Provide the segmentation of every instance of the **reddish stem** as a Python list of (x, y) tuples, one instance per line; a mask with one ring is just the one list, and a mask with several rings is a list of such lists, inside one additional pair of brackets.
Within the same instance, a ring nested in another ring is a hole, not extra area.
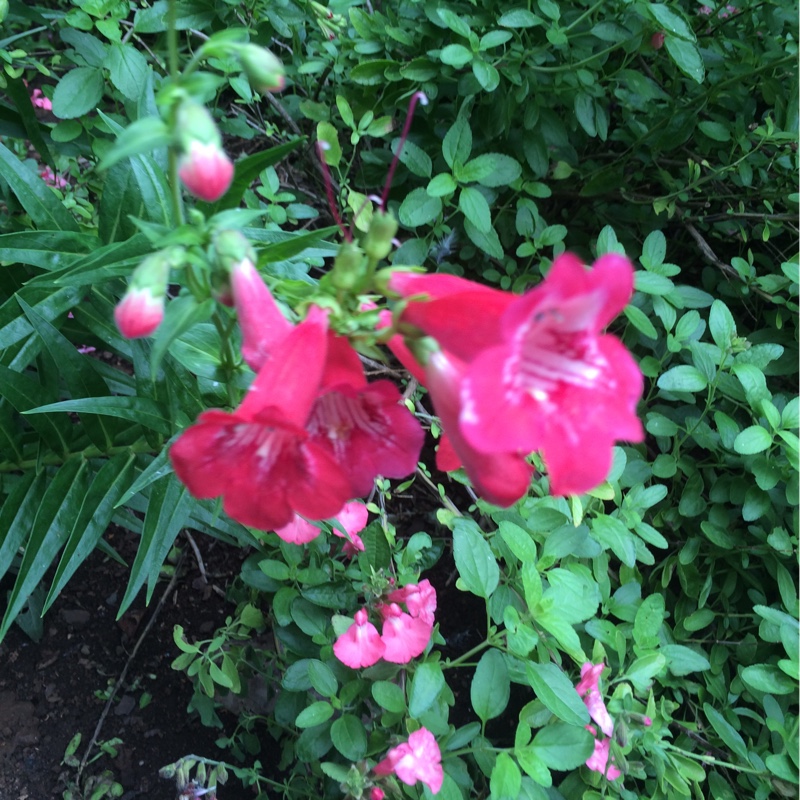
[(388, 196), (401, 151), (409, 133), (414, 114), (415, 108), (418, 102), (422, 102), (423, 105), (427, 105), (428, 101), (426, 96), (423, 92), (419, 91), (413, 94), (411, 98), (405, 123), (401, 135), (398, 147), (388, 171), (385, 185), (382, 193), (380, 207), (384, 213), (387, 209)]

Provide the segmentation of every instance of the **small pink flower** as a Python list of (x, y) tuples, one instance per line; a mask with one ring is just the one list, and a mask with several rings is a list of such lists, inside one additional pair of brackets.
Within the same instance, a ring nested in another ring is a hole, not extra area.
[(348, 538), (343, 547), (343, 553), (348, 556), (353, 557), (359, 552), (363, 552), (365, 548), (362, 540), (358, 534), (367, 525), (368, 512), (364, 504), (356, 501), (352, 501), (345, 504), (344, 509), (334, 517), (343, 527), (347, 535), (346, 536), (334, 526), (331, 532), (336, 536), (342, 538)]
[(32, 105), (47, 111), (52, 111), (52, 101), (42, 94), (42, 89), (36, 88), (31, 93), (30, 97)]
[(117, 326), (123, 336), (130, 339), (146, 337), (152, 335), (163, 320), (165, 303), (163, 295), (154, 296), (149, 287), (139, 288), (132, 286), (115, 308), (114, 315)]
[(59, 174), (53, 172), (53, 171), (49, 166), (45, 166), (40, 172), (39, 174), (43, 181), (49, 185), (61, 189), (69, 188), (69, 182)]
[(402, 611), (396, 603), (381, 606), (379, 610), (384, 620), (381, 637), (385, 646), (384, 659), (392, 663), (402, 664), (407, 663), (422, 653), (430, 640), (433, 627), (422, 619), (413, 617)]
[(333, 646), (334, 653), (341, 662), (354, 669), (371, 666), (379, 661), (385, 650), (385, 645), (375, 627), (368, 620), (367, 610), (362, 608), (355, 615), (354, 623), (345, 633), (338, 637)]
[[(614, 780), (620, 776), (621, 772), (613, 763), (609, 763), (611, 738), (607, 738), (600, 740), (596, 738), (594, 745), (594, 752), (586, 762), (586, 766), (591, 770), (599, 772), (605, 776), (608, 780)], [(592, 730), (591, 726), (587, 726), (591, 732)]]
[(197, 197), (208, 202), (213, 202), (223, 196), (230, 186), (234, 172), (234, 165), (223, 150), (215, 142), (207, 143), (194, 140), (190, 144), (188, 150), (181, 156), (178, 174), (188, 190)]
[(644, 716), (642, 722), (642, 724), (646, 727), (651, 727), (653, 723), (652, 719), (648, 716)]
[(434, 588), (426, 578), (417, 585), (408, 585), (400, 589), (395, 590), (388, 595), (388, 601), (395, 603), (405, 603), (410, 615), (415, 618), (419, 618), (432, 627), (434, 623), (434, 612), (437, 607), (437, 596)]
[(83, 345), (78, 347), (77, 348), (77, 352), (81, 354), (87, 354), (91, 353), (96, 352), (96, 348), (93, 346)]
[(595, 665), (588, 662), (581, 667), (581, 679), (575, 688), (578, 694), (582, 697), (592, 719), (597, 723), (604, 734), (609, 737), (613, 735), (614, 724), (604, 703), (599, 687), (599, 680), (605, 666), (602, 662)]
[(408, 785), (414, 785), (418, 780), (428, 786), (433, 794), (437, 794), (441, 789), (444, 777), (441, 762), (441, 752), (433, 734), (424, 727), (410, 734), (408, 741), (388, 751), (386, 758), (377, 764), (373, 771), (377, 775), (395, 774), (399, 780)]
[(699, 8), (697, 13), (704, 16), (708, 16), (713, 13), (713, 9), (710, 6), (704, 5)]

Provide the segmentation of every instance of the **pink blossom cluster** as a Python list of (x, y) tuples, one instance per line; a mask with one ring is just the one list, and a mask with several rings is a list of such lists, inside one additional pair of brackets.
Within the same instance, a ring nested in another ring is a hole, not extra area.
[[(437, 602), (435, 590), (427, 579), (417, 584), (411, 584), (391, 592), (387, 596), (388, 603), (380, 603), (374, 608), (383, 621), (381, 634), (369, 620), (368, 608), (363, 608), (356, 612), (354, 622), (335, 642), (333, 648), (335, 656), (346, 665), (354, 669), (372, 666), (381, 659), (393, 663), (403, 664), (420, 655), (428, 645), (432, 633)], [(400, 604), (405, 604), (407, 611), (403, 611)]]
[(594, 751), (586, 762), (586, 766), (590, 769), (601, 773), (610, 780), (614, 780), (620, 776), (621, 772), (610, 757), (610, 747), (614, 730), (614, 723), (606, 707), (599, 686), (599, 680), (605, 666), (602, 662), (598, 664), (586, 663), (581, 667), (581, 679), (575, 687), (578, 694), (582, 697), (591, 718), (597, 725), (605, 737), (600, 739), (596, 728), (591, 725), (585, 726), (595, 738)]
[(42, 180), (49, 185), (59, 189), (67, 189), (70, 185), (69, 183), (64, 177), (59, 174), (54, 172), (51, 167), (45, 166), (40, 170), (39, 175)]
[(392, 338), (388, 343), (402, 363), (426, 386), (445, 432), (437, 453), (437, 465), (446, 472), (462, 466), (482, 497), (504, 507), (526, 495), (533, 471), (526, 458), (533, 450), (542, 450), (553, 494), (580, 494), (604, 481), (611, 467), (612, 447), (616, 440), (642, 441), (643, 431), (635, 410), (643, 389), (643, 379), (636, 362), (617, 338), (602, 332), (624, 307), (633, 292), (633, 267), (628, 259), (618, 254), (603, 255), (589, 271), (574, 254), (557, 256), (544, 282), (521, 297), (450, 275), (392, 272), (388, 289), (407, 301), (396, 323), (405, 333), (414, 329), (432, 339)]
[(294, 523), (294, 533), (285, 530), (284, 535), (298, 538), (296, 517), (319, 521), (340, 514), (349, 500), (370, 493), (376, 477), (403, 478), (415, 470), (424, 436), (418, 421), (402, 404), (398, 388), (387, 379), (368, 383), (358, 355), (346, 338), (330, 331), (327, 312), (313, 306), (303, 322), (293, 326), (282, 314), (251, 260), (244, 258), (231, 268), (231, 288), (243, 335), (242, 357), (258, 373), (241, 405), (231, 413), (216, 409), (204, 412), (177, 440), (169, 452), (176, 474), (196, 498), (223, 497), (225, 511), (240, 523), (265, 530), (281, 530)]
[(47, 111), (52, 111), (52, 101), (44, 95), (41, 89), (37, 88), (32, 90), (30, 97), (32, 105)]
[[(399, 780), (408, 785), (413, 785), (418, 781), (428, 786), (433, 794), (437, 794), (441, 789), (444, 776), (441, 764), (441, 752), (433, 734), (424, 727), (410, 734), (408, 741), (389, 750), (386, 757), (374, 767), (373, 773), (380, 776), (394, 774)], [(370, 794), (370, 800), (383, 800), (383, 791), (376, 787), (380, 794)]]

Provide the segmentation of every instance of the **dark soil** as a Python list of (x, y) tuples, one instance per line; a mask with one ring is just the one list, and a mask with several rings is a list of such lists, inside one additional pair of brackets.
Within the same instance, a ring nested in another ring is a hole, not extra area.
[[(106, 773), (123, 787), (123, 799), (175, 800), (174, 782), (158, 777), (160, 768), (190, 754), (231, 762), (231, 753), (216, 747), (215, 740), (228, 731), (202, 726), (197, 715), (186, 713), (193, 689), (185, 674), (171, 669), (171, 663), (179, 654), (172, 635), (175, 624), (183, 625), (189, 641), (208, 638), (235, 608), (224, 596), (247, 553), (195, 533), (208, 581), (204, 581), (196, 557), (185, 538), (177, 540), (185, 553), (178, 578), (159, 609), (159, 602), (170, 581), (163, 577), (145, 608), (143, 591), (128, 612), (117, 622), (117, 611), (128, 580), (128, 569), (97, 552), (83, 565), (45, 617), (43, 638), (37, 644), (14, 625), (0, 647), (0, 800), (48, 800), (76, 787), (77, 769), (64, 763), (66, 746), (77, 733), (83, 738), (74, 756), (81, 760), (106, 705), (107, 691), (117, 682), (140, 636), (143, 640), (98, 735), (98, 743), (120, 738), (115, 758), (95, 747), (79, 782), (86, 795), (74, 792), (75, 799), (91, 795), (91, 783)], [(444, 657), (455, 657), (479, 643), (485, 634), (484, 601), (455, 589), (455, 567), (448, 546), (439, 561), (426, 575), (438, 590), (437, 621), (448, 646), (442, 648)], [(401, 509), (396, 523), (404, 532), (436, 528), (435, 511), (438, 503), (417, 481), (406, 497), (394, 497)], [(475, 719), (469, 700), (472, 668), (449, 672), (448, 681), (457, 698), (450, 721), (459, 726)], [(108, 532), (106, 540), (132, 564), (137, 538), (121, 529)], [(231, 778), (224, 788), (224, 800), (251, 800), (255, 796)], [(460, 495), (461, 487), (446, 481), (464, 510), (470, 498)], [(11, 586), (0, 585), (0, 597)], [(152, 616), (153, 626), (142, 636)], [(236, 717), (228, 715), (232, 729)]]
[[(115, 683), (169, 583), (165, 577), (157, 586), (148, 609), (142, 595), (119, 621), (114, 620), (128, 577), (127, 569), (96, 552), (82, 567), (45, 617), (44, 636), (37, 645), (14, 625), (0, 647), (0, 800), (42, 800), (59, 796), (76, 779), (77, 769), (62, 764), (66, 747), (76, 733), (83, 736), (75, 757), (82, 759), (105, 705), (105, 697), (97, 697)], [(100, 743), (117, 737), (122, 740), (114, 759), (94, 747), (92, 754), (101, 756), (85, 768), (81, 786), (109, 770), (124, 790), (123, 798), (146, 797), (150, 800), (175, 800), (174, 782), (159, 778), (158, 771), (163, 766), (191, 753), (224, 760), (225, 755), (213, 744), (220, 732), (205, 727), (185, 712), (193, 690), (186, 676), (169, 668), (172, 661), (179, 653), (172, 639), (173, 625), (182, 624), (190, 637), (206, 638), (234, 608), (224, 600), (224, 589), (239, 569), (242, 553), (205, 537), (196, 536), (209, 582), (205, 583), (187, 541), (181, 541), (187, 552), (179, 578), (142, 643), (98, 736)], [(134, 557), (135, 537), (121, 531), (107, 535), (107, 540), (127, 558)], [(226, 800), (251, 797), (233, 784), (224, 791)]]

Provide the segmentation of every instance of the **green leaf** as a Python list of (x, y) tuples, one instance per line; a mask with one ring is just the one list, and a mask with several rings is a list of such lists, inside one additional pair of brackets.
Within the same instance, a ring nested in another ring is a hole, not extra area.
[(312, 703), (301, 711), (295, 719), (295, 725), (299, 728), (306, 728), (315, 726), (325, 722), (333, 716), (334, 710), (332, 705), (326, 701), (317, 701)]
[(338, 133), (335, 127), (331, 123), (323, 121), (317, 124), (317, 140), (324, 145), (323, 156), (324, 160), (327, 165), (336, 167), (342, 159), (342, 150), (338, 138)]
[(665, 48), (681, 72), (698, 83), (702, 83), (705, 77), (705, 68), (701, 53), (696, 45), (692, 42), (670, 36), (665, 39)]
[(69, 231), (37, 231), (18, 231), (0, 235), (0, 260), (35, 266), (49, 271), (62, 268), (76, 261), (80, 255), (85, 254), (97, 245), (97, 236)]
[(562, 722), (557, 722), (546, 726), (537, 733), (529, 747), (548, 768), (564, 771), (575, 769), (583, 764), (591, 755), (594, 749), (594, 739), (590, 733), (582, 727), (578, 727)]
[(460, 69), (473, 60), (473, 54), (469, 49), (460, 44), (450, 44), (443, 48), (440, 53), (440, 59), (445, 64)]
[(773, 438), (769, 431), (758, 425), (754, 425), (746, 428), (738, 433), (734, 441), (733, 446), (734, 450), (740, 454), (749, 455), (762, 452), (772, 446), (773, 442)]
[[(29, 92), (22, 78), (10, 79), (6, 76), (6, 91), (16, 107), (28, 138), (35, 149), (45, 163), (55, 170), (56, 166), (48, 144), (43, 134), (44, 128), (37, 118), (31, 101)], [(50, 131), (52, 138), (55, 131)]]
[(367, 751), (367, 737), (364, 725), (360, 719), (350, 714), (345, 714), (332, 724), (330, 734), (334, 746), (346, 759), (355, 762), (365, 758)]
[(16, 580), (7, 601), (6, 611), (0, 624), (0, 640), (4, 637), (13, 620), (21, 610), (29, 596), (40, 583), (66, 538), (71, 527), (69, 523), (83, 499), (88, 487), (87, 462), (76, 458), (64, 463), (47, 486), (36, 513)]
[(657, 653), (652, 653), (639, 657), (629, 666), (625, 672), (625, 678), (631, 682), (639, 692), (646, 692), (649, 688), (653, 677), (661, 673), (666, 665), (667, 661), (664, 655)]
[[(399, 159), (413, 174), (420, 177), (429, 178), (432, 172), (432, 164), (430, 156), (420, 147), (410, 141), (406, 141), (402, 146)], [(401, 139), (397, 138), (392, 141), (391, 146), (392, 152), (396, 155), (398, 150), (401, 146)]]
[(702, 654), (686, 646), (673, 644), (671, 645), (664, 645), (660, 648), (660, 652), (664, 655), (667, 661), (667, 667), (672, 674), (676, 676), (683, 676), (695, 672), (700, 672), (710, 669), (710, 664), (707, 658)]
[(492, 92), (499, 86), (500, 80), (500, 75), (496, 68), (492, 65), (480, 59), (476, 58), (472, 64), (472, 70), (475, 77), (483, 89), (487, 92)]
[(652, 594), (645, 598), (636, 613), (633, 629), (634, 641), (638, 647), (650, 649), (655, 648), (658, 644), (658, 636), (666, 615), (664, 597), (660, 594)]
[[(544, 762), (535, 749), (530, 745), (523, 748), (517, 748), (514, 753), (519, 764), (529, 777), (537, 784), (546, 788), (552, 786), (552, 777), (549, 770)], [(544, 793), (541, 800), (547, 797)]]
[(471, 684), (470, 695), (472, 706), (479, 718), (484, 722), (499, 716), (503, 713), (508, 703), (510, 695), (510, 681), (504, 656), (497, 650), (492, 648), (484, 653), (477, 665)]
[(168, 303), (165, 310), (164, 319), (156, 331), (151, 357), (151, 368), (150, 372), (151, 380), (155, 381), (161, 363), (172, 343), (197, 324), (207, 322), (215, 309), (216, 303), (210, 298), (199, 304), (192, 294), (183, 294)]
[(704, 703), (703, 708), (705, 714), (710, 724), (728, 748), (740, 758), (746, 764), (750, 764), (749, 760), (747, 746), (739, 733), (727, 721), (720, 712), (715, 709), (708, 703)]
[(471, 32), (468, 23), (461, 17), (449, 9), (440, 7), (437, 11), (439, 17), (451, 31), (465, 38), (469, 38)]
[(541, 664), (534, 662), (527, 662), (526, 667), (527, 678), (537, 697), (554, 716), (572, 725), (581, 726), (591, 723), (587, 708), (575, 689), (572, 683), (562, 670), (554, 664), (550, 663)]
[(405, 697), (402, 688), (396, 684), (385, 681), (377, 681), (372, 684), (371, 691), (373, 697), (376, 703), (384, 709), (392, 713), (403, 713), (406, 709)]
[(525, 8), (518, 8), (503, 13), (498, 20), (498, 24), (504, 27), (515, 28), (521, 28), (532, 27), (544, 24), (544, 20)]
[(399, 220), (406, 227), (415, 228), (433, 222), (440, 214), (442, 210), (442, 201), (437, 197), (431, 197), (424, 188), (418, 187), (411, 191), (403, 201), (398, 211)]
[(696, 38), (692, 29), (679, 12), (677, 11), (675, 6), (669, 7), (665, 4), (648, 3), (647, 9), (655, 21), (667, 32), (674, 36), (689, 42), (695, 42)]
[(441, 665), (437, 662), (427, 662), (420, 664), (416, 669), (409, 690), (409, 697), (408, 710), (411, 717), (418, 718), (431, 707), (445, 685), (445, 680)]
[(385, 59), (375, 59), (377, 60), (363, 61), (357, 64), (350, 71), (350, 78), (356, 83), (362, 85), (375, 85), (385, 83), (386, 79), (385, 74), (388, 69), (395, 68), (399, 66), (398, 62)]
[(796, 694), (798, 686), (797, 681), (790, 678), (781, 671), (779, 667), (769, 664), (756, 664), (744, 668), (741, 672), (741, 678), (748, 687), (756, 691), (775, 695)]
[(452, 170), (456, 162), (462, 165), (466, 163), (472, 150), (472, 133), (466, 116), (460, 115), (448, 131), (443, 141), (442, 152), (448, 165)]
[(0, 143), (0, 167), (2, 178), (9, 186), (12, 192), (37, 226), (43, 230), (79, 231), (78, 223), (66, 209), (60, 199), (42, 179), (22, 163), (16, 155)]
[(143, 584), (148, 581), (147, 602), (152, 595), (160, 569), (177, 535), (184, 526), (190, 510), (191, 499), (185, 487), (181, 485), (173, 473), (154, 483), (151, 488), (140, 542), (126, 589), (117, 614), (117, 620), (125, 613)]
[(318, 660), (311, 660), (308, 664), (308, 675), (312, 688), (324, 697), (335, 697), (339, 689), (338, 682), (331, 668), (323, 662)]
[(731, 313), (727, 306), (721, 300), (715, 299), (711, 307), (709, 314), (709, 327), (711, 335), (715, 343), (721, 350), (726, 351), (731, 345), (732, 338), (736, 336), (737, 331), (735, 322)]
[[(433, 197), (440, 197), (452, 194), (457, 189), (457, 185), (452, 175), (448, 173), (440, 173), (432, 178), (426, 188), (426, 192)], [(2, 236), (0, 236), (0, 248), (2, 247)], [(3, 251), (0, 249), (0, 254)]]
[(499, 260), (504, 258), (504, 253), (503, 248), (497, 233), (491, 226), (487, 232), (483, 232), (476, 228), (469, 219), (465, 219), (465, 231), (472, 242), (491, 257)]
[(621, 520), (601, 513), (591, 522), (591, 533), (593, 538), (605, 548), (610, 549), (626, 566), (633, 567), (636, 562), (636, 544), (634, 536)]
[(36, 473), (31, 470), (22, 476), (14, 485), (0, 508), (0, 579), (2, 579), (13, 563), (15, 555), (31, 531), (35, 517), (41, 502), (47, 474), (43, 471)]
[(658, 339), (658, 334), (654, 326), (648, 317), (637, 307), (629, 304), (624, 308), (624, 313), (627, 318), (633, 325), (636, 329), (649, 338), (654, 340)]
[(158, 117), (149, 116), (141, 118), (133, 122), (125, 128), (117, 131), (117, 138), (113, 146), (107, 151), (98, 165), (97, 169), (101, 171), (107, 170), (123, 159), (140, 154), (149, 154), (170, 144), (173, 139), (168, 127), (165, 122)]
[(54, 577), (49, 591), (42, 608), (43, 613), (48, 609), (77, 569), (89, 556), (108, 527), (115, 510), (115, 504), (129, 485), (133, 475), (134, 455), (120, 454), (105, 462), (97, 474), (92, 476), (88, 491), (83, 499)]
[(659, 377), (657, 381), (657, 386), (665, 391), (686, 392), (692, 393), (701, 391), (705, 389), (707, 385), (707, 380), (703, 374), (695, 367), (690, 365), (679, 365), (670, 369)]
[[(227, 209), (237, 208), (241, 202), (245, 192), (258, 177), (263, 170), (280, 162), (288, 155), (306, 142), (306, 137), (298, 137), (270, 148), (256, 152), (237, 160), (234, 165), (234, 176), (230, 189), (219, 200), (212, 204), (201, 204), (208, 209), (208, 214), (214, 214)], [(285, 238), (304, 237), (309, 241), (314, 237), (321, 240), (326, 234), (322, 229), (310, 233), (300, 234), (293, 233)], [(281, 260), (289, 256), (283, 256), (272, 260)], [(279, 232), (274, 233), (287, 234), (291, 232)]]
[(719, 122), (707, 120), (699, 122), (698, 127), (703, 133), (714, 141), (723, 142), (731, 141), (731, 132), (725, 125)]
[(642, 271), (636, 271), (634, 274), (634, 283), (635, 289), (649, 295), (662, 296), (670, 294), (675, 288), (673, 282), (668, 278), (654, 272)]
[(491, 797), (495, 800), (519, 800), (522, 778), (519, 767), (507, 752), (499, 752), (491, 773), (490, 782)]
[(455, 522), (453, 537), (453, 551), (455, 563), (460, 577), (460, 581), (467, 590), (476, 595), (488, 599), (497, 587), (499, 580), (499, 567), (490, 547), (484, 538), (476, 522), (469, 518), (459, 517)]
[(149, 67), (146, 58), (133, 45), (116, 43), (109, 47), (104, 64), (109, 70), (109, 76), (112, 84), (129, 100), (136, 100), (145, 88), (147, 83), (147, 74)]
[(643, 251), (640, 260), (643, 266), (648, 270), (661, 265), (664, 261), (666, 254), (666, 238), (661, 231), (655, 230), (648, 235), (643, 244)]
[(467, 162), (458, 173), (458, 179), (463, 182), (469, 182), (474, 181), (486, 187), (496, 187), (507, 186), (519, 178), (521, 174), (521, 166), (514, 158), (498, 153), (485, 153)]
[(105, 85), (102, 70), (91, 67), (78, 67), (67, 72), (57, 85), (53, 95), (53, 114), (60, 119), (71, 119), (83, 116), (96, 109), (102, 98)]
[(462, 212), (470, 223), (481, 233), (486, 234), (492, 229), (491, 214), (488, 203), (484, 197), (478, 189), (471, 187), (463, 187), (460, 193), (459, 200), (459, 207)]

